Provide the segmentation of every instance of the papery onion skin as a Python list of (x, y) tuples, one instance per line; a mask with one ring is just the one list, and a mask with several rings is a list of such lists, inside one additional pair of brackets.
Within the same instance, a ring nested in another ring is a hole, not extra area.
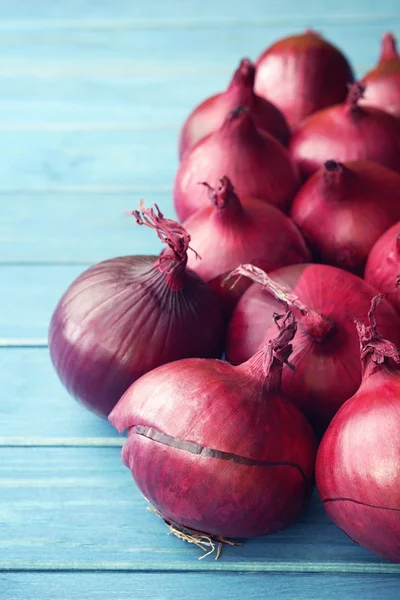
[(370, 160), (381, 164), (400, 173), (400, 120), (378, 108), (358, 105), (365, 88), (361, 83), (355, 83), (350, 86), (348, 97), (344, 103), (333, 106), (315, 113), (302, 122), (290, 140), (289, 150), (293, 159), (296, 162), (304, 181), (331, 159), (341, 162), (357, 160)]
[[(145, 497), (153, 504), (167, 522), (179, 528), (212, 536), (242, 538), (269, 534), (285, 527), (295, 520), (309, 494), (312, 479), (316, 442), (309, 424), (297, 409), (281, 397), (279, 390), (280, 372), (290, 353), (290, 346), (275, 339), (266, 357), (264, 349), (244, 365), (236, 368), (221, 360), (188, 359), (162, 366), (139, 379), (124, 395), (108, 418), (119, 431), (128, 430), (128, 439), (123, 449), (122, 458)], [(278, 337), (286, 336), (285, 330)], [(266, 360), (269, 365), (264, 373)]]
[(162, 259), (152, 256), (128, 256), (107, 260), (90, 267), (71, 284), (57, 305), (51, 321), (49, 335), (49, 349), (54, 366), (62, 382), (70, 393), (90, 410), (105, 418), (129, 386), (141, 375), (163, 363), (191, 356), (219, 356), (222, 349), (223, 325), (221, 309), (214, 293), (198, 275), (186, 267), (186, 243), (190, 241), (179, 230), (172, 242), (182, 253), (177, 259), (169, 247), (164, 253)]
[(400, 117), (400, 57), (397, 50), (395, 37), (389, 33), (385, 33), (382, 39), (381, 52), (377, 66), (366, 74), (362, 79), (362, 83), (366, 85), (366, 91), (361, 103), (379, 108), (397, 117)]
[(400, 372), (389, 365), (389, 358), (400, 362), (398, 350), (378, 334), (372, 335), (365, 326), (360, 338), (362, 348), (363, 378), (360, 387), (354, 396), (344, 404), (332, 421), (323, 438), (318, 451), (316, 466), (316, 478), (317, 488), (327, 514), (351, 539), (367, 549), (388, 560), (400, 562)]
[(344, 164), (330, 160), (303, 185), (294, 199), (290, 215), (300, 229), (310, 246), (317, 261), (351, 271), (362, 276), (368, 255), (377, 239), (392, 225), (400, 219), (400, 175), (392, 170), (370, 161), (350, 161)]
[(196, 107), (186, 120), (182, 128), (179, 141), (179, 159), (201, 139), (220, 128), (229, 112), (233, 110), (240, 105), (246, 106), (250, 111), (256, 127), (270, 134), (284, 145), (288, 142), (290, 135), (289, 127), (283, 114), (270, 102), (254, 93), (255, 65), (248, 59), (242, 59), (238, 68), (235, 72), (226, 91), (209, 97)]
[(230, 178), (239, 196), (254, 197), (271, 204), (284, 211), (288, 210), (293, 197), (300, 185), (297, 170), (286, 149), (272, 137), (257, 130), (249, 112), (245, 107), (239, 107), (228, 115), (221, 128), (198, 142), (183, 158), (176, 176), (174, 186), (174, 202), (176, 213), (181, 221), (185, 220), (198, 209), (208, 205), (207, 197), (199, 183), (204, 181), (215, 182), (223, 173)]
[[(366, 313), (376, 292), (374, 288), (357, 276), (332, 266), (313, 264), (284, 267), (268, 274), (271, 279), (297, 297), (310, 309), (310, 315), (302, 315), (295, 311), (298, 318), (298, 330), (293, 342), (293, 353), (291, 359), (296, 371), (283, 370), (282, 389), (285, 394), (306, 416), (319, 436), (323, 433), (332, 418), (343, 403), (357, 390), (361, 380), (361, 368), (359, 358), (359, 344), (353, 321), (356, 317)], [(275, 326), (272, 321), (273, 315), (282, 311), (282, 304), (272, 296), (270, 292), (255, 283), (242, 296), (233, 312), (228, 328), (226, 346), (226, 358), (235, 365), (244, 362), (274, 336)], [(400, 345), (400, 318), (390, 303), (385, 299), (378, 308), (377, 319), (381, 331)]]
[[(311, 259), (311, 255), (303, 238), (296, 225), (285, 215), (273, 206), (254, 198), (239, 198), (236, 193), (228, 177), (221, 177), (215, 190), (208, 185), (209, 204), (192, 215), (183, 225), (191, 237), (191, 242), (201, 257), (199, 261), (194, 253), (188, 254), (188, 266), (200, 275), (216, 292), (229, 313), (241, 295), (250, 284), (244, 277), (233, 289), (223, 284), (226, 275), (239, 264), (249, 262), (265, 270), (271, 270), (287, 265), (305, 262)], [(207, 189), (203, 193), (207, 196)]]
[(364, 276), (365, 280), (375, 287), (378, 291), (384, 294), (400, 313), (400, 289), (399, 285), (400, 265), (400, 220), (386, 231), (376, 242), (369, 255), (365, 269)]
[(352, 82), (354, 78), (351, 66), (343, 54), (334, 46), (313, 31), (308, 30), (304, 33), (281, 39), (265, 50), (256, 63), (256, 76), (255, 87), (256, 93), (274, 103), (285, 115), (293, 131), (302, 120), (311, 114), (326, 107), (342, 102), (347, 94), (347, 84)]

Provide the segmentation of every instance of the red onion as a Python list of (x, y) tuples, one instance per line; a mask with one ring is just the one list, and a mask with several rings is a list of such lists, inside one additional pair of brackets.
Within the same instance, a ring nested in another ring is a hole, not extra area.
[(328, 160), (333, 159), (342, 162), (356, 160), (371, 160), (400, 172), (400, 120), (380, 109), (368, 106), (360, 106), (359, 102), (364, 92), (364, 86), (358, 82), (350, 86), (348, 97), (344, 103), (318, 112), (304, 120), (292, 137), (289, 149), (293, 158), (299, 167), (303, 177), (307, 178), (320, 168)]
[(317, 488), (328, 515), (350, 538), (367, 549), (389, 560), (400, 562), (400, 371), (390, 366), (389, 361), (400, 362), (399, 350), (392, 343), (382, 338), (378, 332), (374, 317), (374, 311), (379, 300), (379, 296), (374, 299), (369, 316), (369, 326), (358, 320), (357, 328), (361, 343), (362, 381), (358, 390), (352, 398), (346, 402), (332, 421), (322, 440), (317, 456), (316, 469)]
[(168, 523), (181, 529), (218, 537), (245, 537), (265, 535), (286, 527), (297, 517), (310, 491), (315, 450), (315, 441), (311, 428), (299, 411), (280, 395), (282, 363), (288, 364), (291, 348), (290, 343), (297, 326), (289, 313), (277, 338), (243, 365), (236, 367), (220, 360), (188, 359), (162, 366), (144, 376), (129, 388), (110, 415), (109, 420), (120, 432), (128, 428), (128, 438), (123, 449), (122, 458), (143, 494)]
[(362, 104), (367, 104), (381, 109), (400, 118), (400, 57), (397, 50), (395, 37), (389, 33), (385, 33), (382, 39), (381, 52), (377, 66), (365, 75), (362, 81), (366, 86), (366, 92)]
[(198, 142), (190, 152), (186, 153), (181, 163), (175, 180), (174, 193), (175, 208), (181, 222), (186, 219), (197, 210), (208, 204), (206, 196), (198, 181), (215, 181), (224, 173), (231, 179), (239, 196), (259, 198), (283, 210), (288, 210), (291, 201), (299, 186), (299, 181), (296, 169), (286, 149), (272, 137), (258, 131), (248, 110), (244, 107), (239, 107), (228, 115), (221, 128)]
[(331, 264), (362, 275), (369, 252), (379, 236), (400, 218), (400, 175), (389, 169), (371, 161), (354, 161), (343, 164), (330, 160), (305, 183), (295, 198), (291, 211), (291, 216), (302, 232), (313, 251), (314, 256), (320, 262)]
[[(234, 275), (243, 274), (257, 282), (245, 292), (235, 309), (229, 326), (226, 347), (226, 358), (233, 363), (240, 363), (246, 360), (274, 336), (275, 328), (273, 321), (274, 314), (281, 310), (280, 301), (292, 308), (299, 317), (299, 328), (293, 342), (292, 361), (296, 371), (284, 370), (282, 384), (283, 391), (306, 416), (320, 435), (339, 408), (357, 389), (361, 380), (361, 369), (359, 361), (359, 345), (353, 321), (358, 316), (366, 313), (376, 292), (371, 286), (355, 275), (331, 266), (310, 264), (285, 267), (274, 272), (269, 277), (261, 270), (250, 265), (245, 265), (233, 272)], [(388, 301), (382, 301), (377, 319), (382, 331), (400, 344), (400, 318)]]
[(224, 177), (219, 180), (219, 184), (216, 190), (207, 185), (211, 203), (192, 215), (183, 225), (190, 235), (192, 243), (203, 260), (197, 260), (194, 254), (188, 255), (188, 265), (202, 277), (216, 292), (229, 310), (234, 306), (240, 296), (250, 284), (244, 279), (231, 290), (222, 283), (227, 273), (243, 262), (249, 262), (266, 270), (310, 260), (310, 253), (299, 231), (292, 221), (280, 211), (271, 205), (253, 198), (238, 198), (228, 177)]
[(222, 317), (217, 298), (205, 282), (195, 273), (186, 267), (190, 237), (178, 223), (164, 218), (157, 206), (157, 213), (141, 206), (142, 214), (134, 210), (137, 222), (155, 230), (160, 238), (168, 247), (159, 258), (152, 256), (127, 256), (104, 261), (92, 266), (80, 275), (69, 287), (56, 308), (51, 321), (49, 339), (51, 357), (59, 377), (69, 392), (88, 408), (105, 418), (129, 386), (144, 373), (164, 363), (191, 356), (207, 357), (218, 356), (222, 348)]
[(259, 58), (256, 64), (257, 68), (255, 86), (256, 93), (272, 102), (283, 112), (292, 128), (296, 128), (300, 121), (314, 112), (324, 108), (341, 102), (345, 99), (347, 92), (347, 84), (354, 80), (352, 69), (344, 55), (334, 46), (325, 40), (317, 33), (307, 30), (304, 34), (294, 35), (280, 40), (267, 49)]
[(400, 263), (400, 220), (384, 233), (377, 241), (370, 252), (365, 269), (364, 278), (379, 291), (385, 294), (388, 299), (397, 309), (400, 313), (400, 289), (399, 285)]
[(180, 158), (201, 139), (221, 127), (228, 113), (240, 105), (246, 106), (250, 111), (256, 127), (269, 133), (284, 145), (288, 142), (290, 132), (284, 116), (274, 105), (254, 93), (255, 67), (249, 59), (243, 59), (235, 72), (228, 88), (225, 92), (217, 94), (205, 100), (194, 109), (185, 122), (181, 132), (179, 144), (179, 154)]

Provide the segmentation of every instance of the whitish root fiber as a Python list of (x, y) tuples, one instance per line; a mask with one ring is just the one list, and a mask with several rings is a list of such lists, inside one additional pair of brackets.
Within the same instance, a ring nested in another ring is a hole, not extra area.
[(215, 560), (218, 560), (221, 554), (223, 545), (237, 546), (242, 544), (235, 542), (233, 542), (224, 538), (215, 536), (212, 537), (208, 535), (199, 533), (184, 531), (173, 525), (167, 521), (165, 519), (161, 513), (152, 507), (147, 507), (147, 510), (155, 514), (165, 522), (169, 529), (168, 535), (174, 535), (184, 541), (195, 545), (201, 549), (204, 553), (198, 560), (201, 560), (214, 553), (215, 553)]

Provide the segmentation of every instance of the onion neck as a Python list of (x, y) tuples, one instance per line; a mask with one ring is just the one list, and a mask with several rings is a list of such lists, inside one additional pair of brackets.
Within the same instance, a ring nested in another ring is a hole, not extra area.
[(400, 58), (397, 49), (396, 39), (392, 33), (385, 33), (382, 38), (381, 46), (381, 50), (378, 64), (381, 64), (387, 61)]
[(230, 140), (233, 136), (241, 138), (247, 138), (250, 136), (254, 136), (255, 140), (261, 138), (254, 123), (248, 106), (242, 104), (238, 106), (228, 114), (220, 130), (222, 136)]
[(321, 180), (322, 182), (322, 190), (324, 198), (329, 202), (335, 202), (339, 201), (344, 197), (340, 192), (350, 183), (352, 172), (342, 163), (333, 160), (329, 160), (324, 163)]
[[(137, 224), (146, 226), (156, 231), (160, 240), (168, 246), (161, 254), (155, 263), (154, 268), (158, 269), (164, 276), (168, 286), (173, 291), (179, 291), (183, 289), (185, 281), (187, 258), (187, 253), (189, 248), (190, 236), (181, 224), (173, 220), (165, 218), (156, 204), (154, 209), (146, 209), (142, 200), (138, 209), (132, 212), (136, 220)], [(192, 250), (198, 256), (196, 252)]]
[(327, 340), (336, 330), (336, 326), (333, 320), (329, 317), (319, 313), (309, 307), (296, 296), (274, 281), (261, 269), (250, 264), (245, 264), (240, 266), (229, 274), (227, 280), (237, 276), (245, 276), (249, 278), (254, 282), (259, 284), (270, 292), (278, 301), (282, 302), (286, 309), (296, 310), (301, 314), (300, 322), (305, 333), (314, 342), (322, 342)]
[(212, 204), (214, 205), (215, 209), (213, 213), (213, 217), (222, 222), (233, 222), (243, 220), (245, 213), (243, 207), (238, 197), (235, 192), (231, 181), (227, 176), (223, 176), (218, 182), (218, 186), (214, 189), (208, 183), (204, 182), (202, 183), (207, 187), (209, 197)]
[(359, 105), (359, 101), (363, 98), (365, 90), (365, 85), (359, 82), (348, 84), (348, 93), (347, 97), (345, 101), (345, 107), (346, 111), (350, 116), (355, 117), (362, 114), (363, 110)]
[(250, 90), (252, 93), (254, 86), (256, 69), (255, 66), (249, 59), (245, 58), (246, 59), (242, 59), (232, 78), (227, 91), (229, 92), (238, 88), (241, 90), (242, 89)]
[(384, 297), (382, 293), (373, 298), (368, 316), (368, 320), (366, 324), (360, 319), (356, 319), (356, 325), (360, 343), (361, 360), (362, 370), (362, 383), (366, 382), (370, 377), (391, 371), (390, 360), (400, 364), (400, 350), (391, 342), (381, 337), (377, 330), (376, 318), (375, 317), (376, 310), (379, 304)]
[(268, 342), (268, 346), (266, 346), (255, 354), (246, 362), (234, 368), (243, 370), (262, 385), (263, 393), (270, 395), (279, 393), (281, 388), (282, 367), (285, 365), (294, 370), (293, 365), (289, 362), (289, 358), (292, 352), (292, 342), (297, 330), (297, 325), (293, 315), (290, 310), (285, 316), (276, 338)]

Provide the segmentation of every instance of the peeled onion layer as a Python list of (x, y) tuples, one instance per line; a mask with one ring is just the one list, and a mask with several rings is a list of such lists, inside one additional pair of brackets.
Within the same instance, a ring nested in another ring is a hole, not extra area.
[(223, 175), (229, 177), (239, 197), (254, 197), (271, 204), (283, 211), (288, 211), (291, 202), (300, 184), (297, 170), (286, 148), (269, 135), (258, 131), (248, 110), (244, 107), (239, 107), (228, 115), (220, 129), (199, 141), (183, 158), (175, 178), (173, 195), (175, 209), (180, 221), (184, 221), (197, 210), (209, 204), (200, 182), (216, 182)]
[(182, 127), (179, 143), (179, 154), (180, 158), (200, 140), (221, 127), (227, 115), (239, 105), (246, 106), (250, 112), (257, 128), (270, 134), (284, 145), (288, 142), (290, 135), (290, 130), (282, 113), (270, 102), (254, 93), (255, 65), (248, 59), (242, 59), (239, 66), (233, 76), (227, 91), (209, 97), (196, 107), (189, 116)]
[(384, 293), (393, 306), (400, 312), (400, 288), (399, 284), (400, 268), (400, 220), (386, 231), (376, 242), (370, 252), (365, 269), (364, 276), (365, 280), (375, 287), (379, 292)]
[[(312, 312), (322, 315), (322, 319), (311, 316), (302, 316), (295, 310), (298, 320), (298, 329), (292, 343), (293, 351), (291, 359), (296, 371), (285, 369), (282, 374), (282, 391), (306, 416), (317, 433), (321, 435), (340, 406), (355, 393), (361, 383), (361, 371), (358, 336), (354, 324), (354, 319), (367, 313), (372, 299), (376, 293), (375, 289), (357, 276), (332, 266), (312, 264), (305, 264), (285, 267), (268, 274), (271, 279), (301, 300)], [(258, 284), (254, 283), (242, 296), (235, 309), (228, 327), (226, 346), (226, 359), (234, 364), (243, 363), (275, 335), (276, 329), (273, 319), (274, 313), (282, 313), (282, 304)], [(400, 346), (400, 318), (390, 303), (385, 299), (379, 306), (376, 317), (381, 334)]]
[(265, 355), (263, 350), (247, 364), (236, 368), (223, 361), (208, 359), (188, 359), (162, 366), (142, 377), (129, 388), (108, 418), (121, 431), (128, 428), (128, 438), (123, 449), (122, 458), (143, 494), (155, 507), (167, 522), (184, 529), (213, 536), (238, 538), (265, 535), (279, 530), (295, 520), (310, 492), (316, 443), (310, 426), (298, 410), (279, 395), (279, 379), (265, 383), (264, 369)]
[(314, 257), (318, 262), (329, 264), (351, 271), (362, 276), (369, 253), (377, 239), (392, 225), (400, 219), (400, 175), (392, 170), (371, 161), (350, 161), (343, 164), (329, 159), (300, 189), (293, 202), (290, 215), (298, 226), (312, 249)]
[(364, 327), (361, 323), (360, 336), (362, 350), (363, 376), (362, 382), (356, 394), (345, 403), (333, 419), (324, 436), (318, 451), (316, 466), (316, 478), (318, 491), (328, 516), (352, 539), (367, 549), (389, 560), (400, 562), (400, 374), (398, 367), (394, 370), (392, 361), (400, 362), (399, 350), (392, 343), (382, 338), (378, 327)]
[(296, 163), (304, 180), (321, 168), (326, 161), (333, 159), (342, 163), (355, 160), (369, 160), (400, 172), (400, 120), (383, 110), (369, 106), (361, 106), (359, 103), (364, 93), (364, 86), (358, 82), (351, 86), (345, 102), (317, 112), (303, 120), (290, 140), (289, 149), (291, 156)]
[(292, 129), (295, 130), (301, 121), (311, 114), (326, 107), (342, 102), (347, 94), (347, 84), (352, 82), (354, 78), (350, 64), (342, 53), (334, 46), (317, 33), (308, 29), (305, 33), (291, 36), (279, 40), (264, 51), (257, 61), (255, 88), (256, 93), (274, 103), (285, 115)]

